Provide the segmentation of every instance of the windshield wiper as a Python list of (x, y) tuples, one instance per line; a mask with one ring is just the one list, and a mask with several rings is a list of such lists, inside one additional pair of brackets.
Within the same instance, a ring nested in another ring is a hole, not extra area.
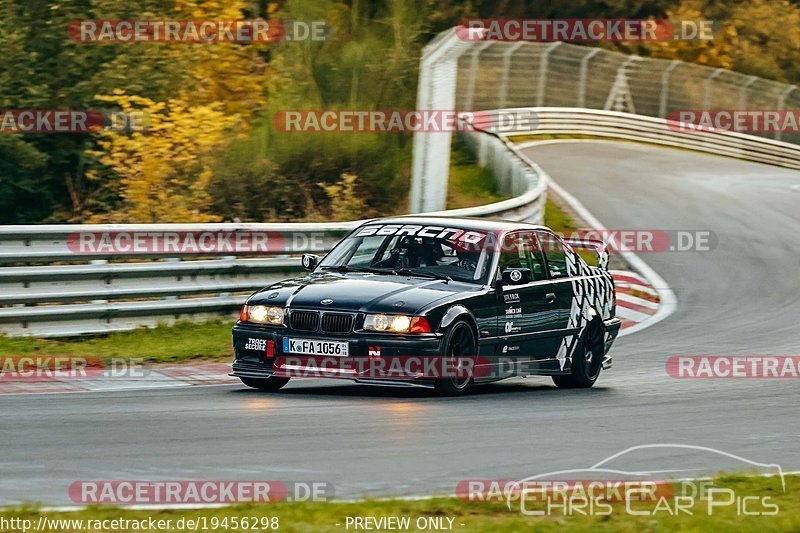
[(429, 272), (415, 271), (408, 268), (402, 268), (400, 269), (396, 269), (392, 271), (399, 275), (409, 275), (414, 276), (425, 277), (433, 279), (438, 279), (443, 280), (447, 282), (452, 281), (451, 277), (446, 275)]
[(363, 267), (343, 265), (326, 265), (319, 268), (326, 270), (334, 270), (340, 272), (362, 272), (373, 273), (390, 274), (393, 272), (390, 270), (367, 267)]
[(407, 268), (395, 269), (394, 270), (368, 267), (364, 267), (344, 265), (325, 265), (320, 267), (320, 269), (327, 270), (334, 270), (338, 272), (361, 272), (385, 274), (404, 275), (423, 277), (434, 279), (440, 279), (446, 281), (453, 281), (450, 276), (428, 272), (415, 271)]

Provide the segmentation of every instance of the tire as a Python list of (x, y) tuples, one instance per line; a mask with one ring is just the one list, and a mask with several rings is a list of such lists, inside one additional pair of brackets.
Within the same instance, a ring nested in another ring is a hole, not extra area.
[(271, 376), (267, 378), (250, 378), (240, 377), (240, 379), (244, 385), (261, 390), (268, 391), (276, 391), (280, 389), (289, 382), (290, 378), (283, 378)]
[[(445, 348), (442, 357), (468, 356), (474, 356), (477, 352), (477, 341), (472, 326), (467, 320), (459, 319), (450, 327), (446, 335), (444, 343)], [(443, 396), (458, 396), (464, 394), (470, 389), (472, 382), (472, 377), (468, 376), (463, 378), (455, 377), (436, 379), (434, 388), (438, 395)]]
[(604, 347), (603, 329), (601, 323), (593, 320), (586, 328), (573, 355), (570, 374), (552, 376), (553, 381), (558, 388), (591, 388), (598, 378), (601, 371)]

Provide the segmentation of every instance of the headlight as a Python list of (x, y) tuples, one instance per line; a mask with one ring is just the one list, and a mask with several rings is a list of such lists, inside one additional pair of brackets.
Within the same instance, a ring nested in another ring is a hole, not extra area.
[(278, 325), (282, 325), (284, 322), (284, 317), (285, 313), (284, 308), (280, 307), (272, 306), (254, 305), (256, 306), (246, 306), (246, 321), (251, 322)]
[(406, 315), (395, 315), (375, 314), (366, 316), (363, 329), (369, 331), (375, 331), (399, 333), (427, 333), (431, 332), (431, 328), (425, 318), (421, 317), (410, 317)]

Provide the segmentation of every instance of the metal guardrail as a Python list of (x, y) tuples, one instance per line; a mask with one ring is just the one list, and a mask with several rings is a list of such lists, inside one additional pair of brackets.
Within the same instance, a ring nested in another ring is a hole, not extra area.
[[(62, 336), (130, 329), (185, 318), (199, 318), (231, 312), (243, 303), (246, 294), (300, 270), (297, 255), (306, 252), (325, 252), (359, 221), (338, 223), (264, 224), (73, 225), (0, 226), (0, 290), (0, 330), (10, 335)], [(491, 133), (470, 132), (462, 134), (482, 165), (491, 170), (501, 190), (514, 198), (485, 206), (432, 213), (441, 215), (489, 217), (542, 222), (548, 180), (546, 174), (520, 154), (507, 137), (537, 134), (576, 134), (657, 143), (796, 168), (800, 168), (800, 146), (761, 137), (725, 132), (681, 132), (670, 129), (664, 119), (611, 111), (569, 108), (521, 108), (485, 112), (475, 126)], [(98, 250), (82, 251), (79, 246), (81, 236), (106, 232), (151, 233), (210, 232), (261, 233), (280, 237), (281, 247), (262, 257), (234, 256), (224, 249), (200, 254), (153, 251), (145, 253), (118, 253)], [(535, 112), (539, 120), (532, 130), (500, 131), (493, 119), (499, 114), (518, 111)]]
[[(679, 123), (664, 119), (621, 112), (577, 108), (533, 107), (486, 111), (474, 122), (474, 126), (508, 137), (534, 135), (579, 135), (644, 142), (687, 149), (792, 168), (800, 168), (800, 145), (775, 140), (759, 136), (719, 130), (715, 131), (708, 130), (682, 131)], [(520, 113), (531, 114), (536, 116), (535, 127), (528, 129), (499, 129), (495, 119), (502, 114), (508, 116)]]
[[(125, 330), (188, 318), (201, 318), (236, 311), (248, 294), (300, 270), (298, 255), (302, 253), (325, 253), (360, 221), (333, 223), (243, 224), (34, 225), (0, 226), (0, 331), (11, 336), (62, 336)], [(471, 143), (480, 146), (488, 161), (504, 161), (502, 167), (492, 165), (499, 190), (514, 198), (483, 206), (431, 213), (441, 215), (501, 218), (542, 222), (547, 179), (539, 168), (518, 157), (507, 140), (485, 134), (473, 133)], [(197, 254), (199, 248), (180, 253), (164, 247), (137, 253), (126, 238), (126, 248), (94, 246), (83, 246), (82, 237), (100, 238), (104, 235), (163, 236), (168, 233), (178, 235), (224, 234), (230, 236), (259, 234), (265, 242), (264, 254), (236, 253), (223, 246)]]

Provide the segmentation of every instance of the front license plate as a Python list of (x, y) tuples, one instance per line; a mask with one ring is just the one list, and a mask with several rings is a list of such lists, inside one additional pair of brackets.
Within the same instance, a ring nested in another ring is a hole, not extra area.
[(349, 355), (349, 346), (348, 342), (327, 341), (321, 340), (290, 338), (283, 338), (283, 353), (290, 353), (312, 355), (335, 356), (345, 357)]

